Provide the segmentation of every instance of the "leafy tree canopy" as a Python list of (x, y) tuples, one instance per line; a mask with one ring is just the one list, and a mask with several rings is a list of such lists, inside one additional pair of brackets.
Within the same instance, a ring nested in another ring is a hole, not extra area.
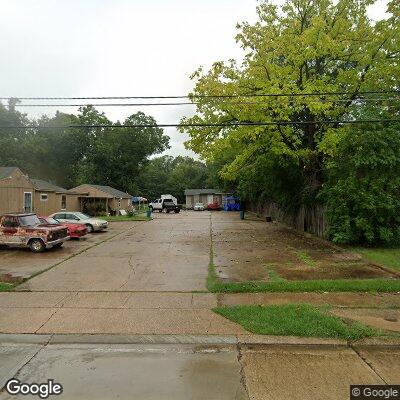
[(139, 182), (140, 192), (151, 200), (158, 198), (162, 194), (171, 194), (176, 197), (181, 204), (185, 202), (184, 189), (205, 188), (210, 172), (209, 168), (203, 163), (188, 157), (179, 156), (175, 158), (171, 156), (163, 156), (157, 158), (151, 159), (141, 173)]
[[(157, 127), (149, 128), (117, 128), (120, 122), (114, 123), (92, 106), (81, 107), (77, 115), (67, 114), (59, 112), (53, 117), (44, 116), (35, 121), (29, 121), (26, 115), (16, 112), (12, 102), (6, 107), (0, 104), (0, 126), (21, 126), (21, 128), (0, 130), (0, 165), (18, 166), (31, 176), (46, 179), (61, 186), (70, 187), (83, 183), (89, 183), (109, 185), (124, 191), (135, 193), (138, 188), (138, 176), (143, 168), (147, 163), (150, 156), (161, 153), (169, 148), (169, 137), (165, 135), (162, 129)], [(128, 117), (123, 123), (129, 125), (156, 125), (155, 118), (139, 112)], [(51, 128), (70, 125), (113, 125), (109, 127), (79, 128), (72, 127), (64, 128)], [(33, 129), (26, 129), (26, 125), (37, 126)]]
[[(198, 103), (196, 116), (189, 118), (184, 118), (181, 123), (211, 124), (245, 122), (302, 121), (308, 124), (277, 125), (253, 127), (181, 127), (191, 135), (187, 146), (208, 161), (214, 161), (227, 152), (234, 153), (232, 157), (221, 170), (221, 177), (233, 181), (242, 180), (244, 170), (247, 175), (252, 170), (255, 177), (278, 166), (283, 170), (297, 168), (299, 178), (305, 182), (294, 203), (313, 197), (324, 181), (324, 165), (327, 157), (333, 154), (337, 145), (346, 131), (343, 125), (318, 123), (313, 121), (339, 120), (352, 117), (354, 108), (358, 108), (364, 97), (361, 93), (366, 91), (396, 89), (399, 81), (399, 3), (393, 0), (388, 4), (389, 15), (387, 19), (374, 23), (368, 19), (366, 9), (374, 0), (288, 0), (280, 7), (264, 2), (258, 6), (258, 22), (253, 25), (246, 23), (238, 25), (237, 41), (246, 53), (243, 63), (239, 65), (234, 61), (216, 62), (207, 73), (201, 67), (193, 75), (196, 85), (191, 97)], [(277, 94), (288, 93), (299, 94), (308, 93), (345, 92), (342, 96), (256, 97), (240, 97), (251, 94)], [(211, 95), (238, 95), (238, 98), (207, 98)], [(271, 168), (266, 168), (266, 158)]]

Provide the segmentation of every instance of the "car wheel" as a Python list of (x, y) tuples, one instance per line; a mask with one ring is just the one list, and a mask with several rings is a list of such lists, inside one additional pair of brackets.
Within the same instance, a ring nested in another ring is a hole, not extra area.
[(87, 231), (87, 233), (92, 233), (93, 231), (93, 226), (89, 224), (86, 225)]
[(180, 213), (180, 209), (176, 209), (175, 208), (174, 213)]
[(36, 253), (43, 252), (45, 249), (46, 248), (44, 242), (40, 239), (34, 239), (30, 241), (29, 246), (31, 251)]
[(63, 243), (59, 243), (53, 246), (52, 247), (56, 249), (61, 248), (63, 245)]
[(167, 208), (166, 213), (170, 213), (170, 210), (168, 209)]

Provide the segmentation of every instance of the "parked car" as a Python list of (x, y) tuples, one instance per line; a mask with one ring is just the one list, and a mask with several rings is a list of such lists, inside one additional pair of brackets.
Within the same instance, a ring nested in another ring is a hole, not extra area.
[(167, 212), (168, 213), (172, 211), (176, 213), (179, 213), (181, 209), (181, 205), (177, 205), (177, 200), (174, 196), (170, 195), (161, 195), (160, 199), (155, 200), (149, 204), (149, 209), (152, 211)]
[(195, 203), (194, 207), (193, 205), (193, 210), (196, 211), (204, 211), (205, 209), (205, 207), (203, 203)]
[(87, 230), (86, 226), (80, 224), (70, 223), (61, 223), (57, 220), (51, 217), (45, 217), (39, 216), (38, 218), (42, 224), (46, 224), (62, 226), (67, 228), (70, 238), (78, 239), (86, 235), (87, 234)]
[(164, 211), (167, 213), (169, 213), (173, 211), (175, 213), (179, 213), (181, 209), (182, 208), (178, 205), (167, 201), (163, 203), (163, 207), (162, 211)]
[(83, 213), (79, 212), (58, 212), (49, 216), (62, 223), (72, 223), (76, 224), (85, 225), (87, 229), (87, 233), (90, 233), (94, 231), (101, 231), (108, 228), (108, 222), (104, 220), (93, 218)]
[(220, 204), (215, 202), (213, 203), (211, 203), (207, 205), (207, 210), (210, 211), (221, 211), (221, 209), (222, 209)]
[(0, 244), (12, 247), (26, 247), (35, 252), (41, 252), (49, 248), (58, 248), (62, 246), (65, 241), (69, 240), (68, 229), (62, 226), (56, 226), (48, 224), (42, 224), (36, 214), (32, 213), (17, 213), (13, 214), (6, 214), (0, 217)]

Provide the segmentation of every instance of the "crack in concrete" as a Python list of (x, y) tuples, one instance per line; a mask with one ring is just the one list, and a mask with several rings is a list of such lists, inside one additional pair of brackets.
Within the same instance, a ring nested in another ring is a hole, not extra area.
[[(140, 221), (138, 224), (128, 228), (125, 230), (98, 242), (93, 243), (93, 244), (88, 246), (60, 261), (52, 265), (47, 268), (32, 275), (21, 283), (21, 285), (16, 286), (13, 291), (32, 291), (28, 289), (24, 289), (24, 285), (32, 279), (43, 274), (48, 271), (54, 269), (67, 261), (84, 253), (99, 245), (112, 240), (118, 236), (125, 234), (130, 231), (134, 229), (138, 226), (145, 221)], [(22, 289), (19, 289), (19, 286), (22, 286)]]
[(242, 360), (243, 357), (241, 345), (239, 342), (236, 344), (237, 358), (240, 369), (239, 374), (240, 372), (240, 383), (244, 389), (245, 392), (247, 396), (247, 398), (250, 398), (249, 391), (248, 393), (248, 388), (246, 382), (246, 377)]
[[(62, 308), (64, 308), (65, 303), (72, 297), (74, 296), (70, 294), (63, 299), (59, 301), (57, 304), (58, 307), (56, 308), (54, 313), (52, 313), (48, 319), (37, 329), (35, 330), (35, 334), (51, 320)], [(76, 297), (78, 294), (78, 292), (76, 292), (75, 295)]]
[(388, 385), (389, 384), (380, 374), (375, 368), (371, 362), (365, 357), (361, 354), (359, 350), (351, 344), (349, 344), (349, 346), (357, 355), (373, 372), (373, 373), (379, 377), (385, 385)]
[(118, 288), (121, 289), (128, 283), (132, 276), (136, 274), (135, 268), (132, 262), (133, 255), (131, 256), (130, 256), (128, 260), (128, 264), (130, 267), (131, 271), (128, 275), (126, 281)]
[[(22, 371), (33, 359), (37, 357), (37, 355), (50, 343), (50, 339), (51, 341), (53, 335), (50, 335), (50, 336), (46, 342), (31, 356), (16, 372), (13, 377), (16, 378), (19, 376)], [(1, 388), (0, 389), (0, 394), (6, 391), (5, 390), (6, 385), (5, 385)]]

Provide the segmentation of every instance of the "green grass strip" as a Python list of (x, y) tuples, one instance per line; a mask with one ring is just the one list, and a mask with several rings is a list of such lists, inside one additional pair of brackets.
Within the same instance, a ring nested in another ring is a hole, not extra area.
[(207, 288), (210, 292), (219, 293), (265, 292), (387, 292), (389, 293), (400, 292), (400, 280), (369, 279), (359, 280), (317, 280), (295, 281), (256, 282), (220, 282), (216, 276), (214, 279), (215, 271), (208, 275), (207, 284)]
[(399, 271), (400, 269), (400, 248), (352, 248), (352, 251), (362, 254), (367, 260), (371, 261), (396, 270)]
[(368, 337), (377, 336), (381, 334), (374, 329), (356, 322), (352, 323), (345, 323), (342, 319), (328, 314), (326, 309), (314, 307), (306, 304), (289, 304), (287, 305), (251, 306), (217, 307), (212, 310), (226, 318), (239, 324), (249, 331), (256, 334), (307, 337), (332, 338), (353, 341)]
[(0, 292), (8, 291), (12, 289), (15, 286), (12, 284), (0, 282)]

